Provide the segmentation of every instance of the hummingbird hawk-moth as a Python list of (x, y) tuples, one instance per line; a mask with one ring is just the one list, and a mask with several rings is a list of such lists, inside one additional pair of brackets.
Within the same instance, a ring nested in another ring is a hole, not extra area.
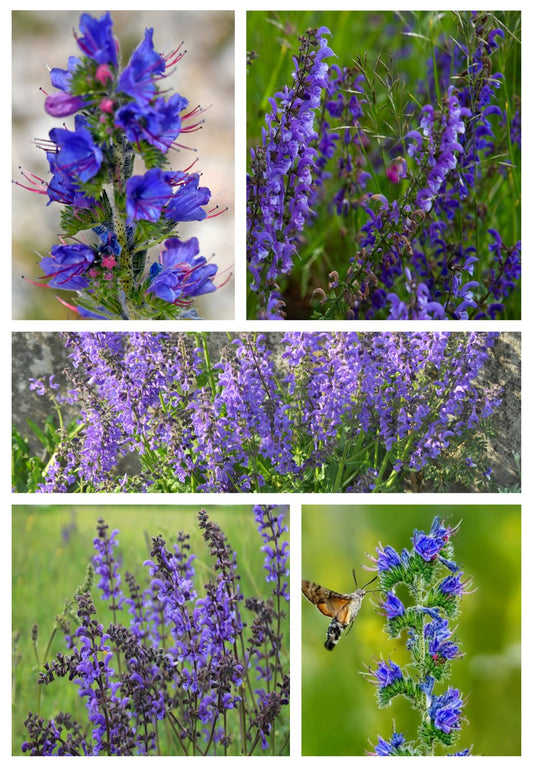
[(302, 591), (305, 597), (318, 608), (321, 613), (328, 617), (332, 618), (327, 630), (326, 640), (324, 645), (327, 650), (333, 650), (345, 629), (350, 627), (360, 610), (364, 598), (367, 592), (366, 588), (377, 579), (377, 575), (362, 588), (358, 588), (356, 576), (353, 569), (353, 575), (356, 587), (354, 593), (342, 594), (334, 591), (307, 580), (302, 580)]

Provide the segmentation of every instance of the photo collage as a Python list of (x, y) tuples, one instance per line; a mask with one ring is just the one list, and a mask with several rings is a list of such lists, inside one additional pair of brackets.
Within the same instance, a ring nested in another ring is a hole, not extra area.
[(296, 9), (6, 10), (12, 72), (12, 290), (4, 332), (11, 361), (9, 602), (11, 703), (4, 740), (5, 756), (208, 756), (276, 758), (398, 756), (522, 756), (533, 752), (521, 730), (528, 713), (521, 659), (532, 638), (521, 596), (528, 591), (527, 541), (531, 536), (522, 485), (522, 339), (521, 268), (521, 11), (309, 10)]

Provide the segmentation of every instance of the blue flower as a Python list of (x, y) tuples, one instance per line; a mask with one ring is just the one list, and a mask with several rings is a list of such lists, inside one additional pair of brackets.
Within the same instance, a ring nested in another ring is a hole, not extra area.
[(172, 188), (170, 184), (170, 177), (172, 173), (165, 172), (158, 168), (152, 168), (143, 175), (132, 176), (126, 183), (126, 209), (129, 220), (148, 220), (154, 222), (160, 219), (163, 208), (172, 196)]
[(405, 613), (405, 608), (401, 600), (392, 592), (388, 592), (386, 597), (381, 605), (388, 620), (401, 616)]
[(188, 106), (188, 100), (178, 94), (174, 94), (166, 101), (162, 97), (157, 99), (153, 106), (143, 106), (134, 101), (124, 105), (115, 114), (115, 125), (123, 129), (129, 141), (133, 144), (137, 144), (141, 141), (146, 141), (164, 153), (168, 151), (181, 130), (182, 124), (180, 113)]
[(165, 209), (165, 218), (176, 222), (195, 221), (205, 220), (207, 213), (201, 208), (208, 203), (211, 195), (210, 190), (206, 187), (198, 187), (199, 179), (198, 174), (194, 174), (184, 183), (180, 185), (169, 201)]
[(84, 126), (85, 120), (77, 118), (75, 131), (62, 128), (53, 128), (49, 133), (50, 139), (57, 147), (54, 152), (46, 152), (52, 174), (57, 173), (73, 181), (83, 183), (91, 179), (98, 173), (103, 161), (103, 153), (99, 146), (95, 144), (91, 133)]
[(113, 24), (109, 11), (98, 20), (86, 13), (81, 15), (80, 20), (80, 30), (83, 36), (77, 37), (77, 43), (83, 53), (95, 61), (100, 64), (111, 64), (116, 67), (117, 65), (117, 44), (112, 34), (112, 28)]
[(415, 551), (427, 561), (433, 560), (437, 558), (441, 550), (448, 541), (451, 534), (456, 531), (441, 525), (439, 517), (435, 517), (428, 535), (418, 530), (414, 531), (413, 542)]
[(216, 288), (212, 281), (217, 271), (217, 265), (209, 264), (204, 256), (199, 256), (199, 244), (197, 238), (193, 237), (185, 242), (173, 237), (166, 241), (160, 264), (153, 264), (150, 273), (150, 284), (147, 291), (170, 303), (188, 301), (192, 298), (206, 293), (213, 292)]
[(76, 243), (71, 245), (55, 245), (51, 248), (50, 255), (45, 257), (41, 260), (40, 265), (46, 276), (50, 278), (48, 284), (51, 287), (69, 290), (80, 290), (88, 286), (88, 280), (84, 275), (93, 263), (95, 259), (95, 251), (90, 247), (81, 243)]
[(392, 756), (397, 755), (397, 752), (405, 742), (405, 738), (403, 734), (396, 732), (392, 735), (390, 742), (389, 742), (378, 736), (378, 743), (375, 748), (375, 755), (380, 756)]
[(153, 28), (145, 29), (145, 37), (133, 53), (128, 65), (120, 75), (116, 91), (126, 93), (130, 96), (141, 106), (147, 106), (157, 92), (156, 77), (164, 74), (166, 66), (164, 58), (153, 49)]
[(442, 695), (433, 697), (429, 710), (429, 715), (436, 728), (446, 733), (450, 733), (459, 729), (461, 725), (463, 701), (458, 690), (454, 688), (450, 688)]
[(391, 685), (396, 681), (401, 681), (403, 678), (401, 668), (391, 660), (386, 661), (380, 661), (377, 667), (372, 674), (376, 681), (379, 688), (384, 688)]

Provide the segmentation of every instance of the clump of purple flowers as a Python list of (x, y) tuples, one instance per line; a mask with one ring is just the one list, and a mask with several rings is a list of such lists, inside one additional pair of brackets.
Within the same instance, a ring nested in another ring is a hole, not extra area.
[[(66, 333), (71, 365), (64, 371), (70, 383), (69, 391), (51, 391), (55, 403), (70, 403), (79, 414), (75, 430), (58, 432), (58, 441), (37, 490), (41, 492), (95, 491), (192, 492), (287, 491), (380, 492), (403, 487), (411, 476), (447, 465), (472, 491), (488, 484), (483, 423), (499, 404), (500, 387), (478, 380), (497, 335), (480, 333), (286, 333), (279, 336), (277, 351), (265, 335), (237, 334), (216, 354), (210, 336), (191, 333)], [(30, 383), (41, 395), (46, 389), (42, 381)]]
[[(80, 19), (80, 33), (75, 36), (80, 55), (69, 57), (67, 69), (52, 68), (49, 76), (56, 91), (47, 95), (44, 108), (49, 115), (60, 119), (74, 115), (74, 127), (57, 127), (50, 130), (49, 139), (37, 142), (47, 157), (51, 175), (48, 182), (23, 171), (28, 187), (61, 206), (62, 245), (54, 245), (39, 263), (44, 273), (41, 284), (76, 293), (72, 303), (59, 299), (83, 318), (160, 319), (197, 317), (192, 307), (195, 297), (214, 291), (217, 267), (201, 254), (198, 239), (180, 240), (175, 231), (180, 222), (201, 221), (216, 213), (208, 208), (212, 192), (200, 184), (200, 175), (189, 168), (177, 171), (168, 169), (170, 152), (182, 148), (183, 135), (201, 128), (201, 107), (189, 107), (189, 100), (179, 94), (167, 95), (163, 81), (184, 55), (180, 47), (166, 55), (159, 54), (153, 44), (153, 28), (146, 28), (144, 37), (125, 66), (121, 66), (118, 41), (113, 36), (113, 22), (108, 12), (99, 19), (84, 13)], [(163, 243), (159, 260), (145, 271), (148, 248)]]
[(287, 754), (288, 750), (288, 722), (289, 684), (285, 605), (288, 600), (288, 527), (284, 524), (285, 509), (274, 506), (255, 506), (253, 514), (265, 556), (266, 580), (272, 592), (267, 598), (242, 593), (237, 555), (220, 526), (202, 509), (196, 519), (209, 553), (210, 568), (203, 586), (190, 551), (190, 535), (180, 532), (174, 545), (169, 545), (160, 535), (152, 539), (151, 558), (145, 562), (146, 582), (143, 586), (129, 571), (124, 576), (127, 592), (121, 591), (117, 553), (118, 529), (110, 534), (102, 518), (98, 523), (94, 560), (101, 600), (113, 599), (113, 623), (106, 627), (100, 621), (94, 595), (88, 590), (75, 595), (77, 628), (71, 632), (69, 619), (61, 623), (67, 638), (67, 649), (45, 664), (38, 677), (38, 684), (75, 683), (81, 707), (73, 714), (59, 711), (50, 721), (30, 712), (25, 722), (29, 737), (22, 745), (23, 752), (35, 755), (229, 755)]
[[(389, 742), (379, 737), (372, 755), (438, 755), (440, 745), (450, 749), (456, 741), (464, 721), (464, 699), (459, 690), (449, 686), (443, 691), (438, 691), (438, 686), (448, 679), (454, 662), (464, 656), (456, 639), (455, 628), (450, 623), (458, 617), (462, 597), (470, 592), (471, 582), (454, 559), (452, 540), (459, 530), (459, 525), (452, 527), (436, 516), (428, 532), (414, 530), (411, 549), (404, 548), (399, 554), (392, 546), (379, 545), (372, 561), (377, 572), (382, 593), (380, 608), (386, 619), (385, 632), (393, 639), (404, 637), (410, 657), (409, 663), (403, 668), (390, 659), (376, 661), (374, 668), (369, 668), (369, 679), (375, 685), (379, 706), (387, 706), (397, 697), (405, 697), (420, 714), (420, 723), (417, 740), (408, 741), (402, 733), (394, 732)], [(471, 754), (468, 749), (456, 755)]]
[(317, 152), (314, 143), (318, 137), (314, 124), (315, 114), (320, 106), (321, 92), (326, 83), (328, 66), (325, 60), (333, 55), (325, 39), (330, 33), (326, 27), (308, 30), (299, 40), (299, 53), (294, 59), (293, 84), (269, 99), (271, 109), (266, 118), (267, 125), (263, 132), (262, 145), (252, 150), (251, 168), (247, 178), (248, 197), (247, 202), (248, 265), (252, 290), (258, 297), (258, 317), (264, 319), (283, 318), (284, 303), (276, 283), (279, 275), (289, 273), (298, 250), (298, 236), (313, 214), (309, 204), (312, 193), (313, 175), (317, 168)]

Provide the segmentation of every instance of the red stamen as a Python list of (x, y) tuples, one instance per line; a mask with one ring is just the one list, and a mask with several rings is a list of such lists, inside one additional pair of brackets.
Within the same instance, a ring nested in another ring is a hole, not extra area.
[(181, 49), (184, 44), (183, 40), (177, 48), (164, 56), (162, 57), (165, 61), (165, 68), (167, 69), (173, 66), (180, 62), (182, 58), (186, 55), (187, 51), (185, 50), (182, 51)]

